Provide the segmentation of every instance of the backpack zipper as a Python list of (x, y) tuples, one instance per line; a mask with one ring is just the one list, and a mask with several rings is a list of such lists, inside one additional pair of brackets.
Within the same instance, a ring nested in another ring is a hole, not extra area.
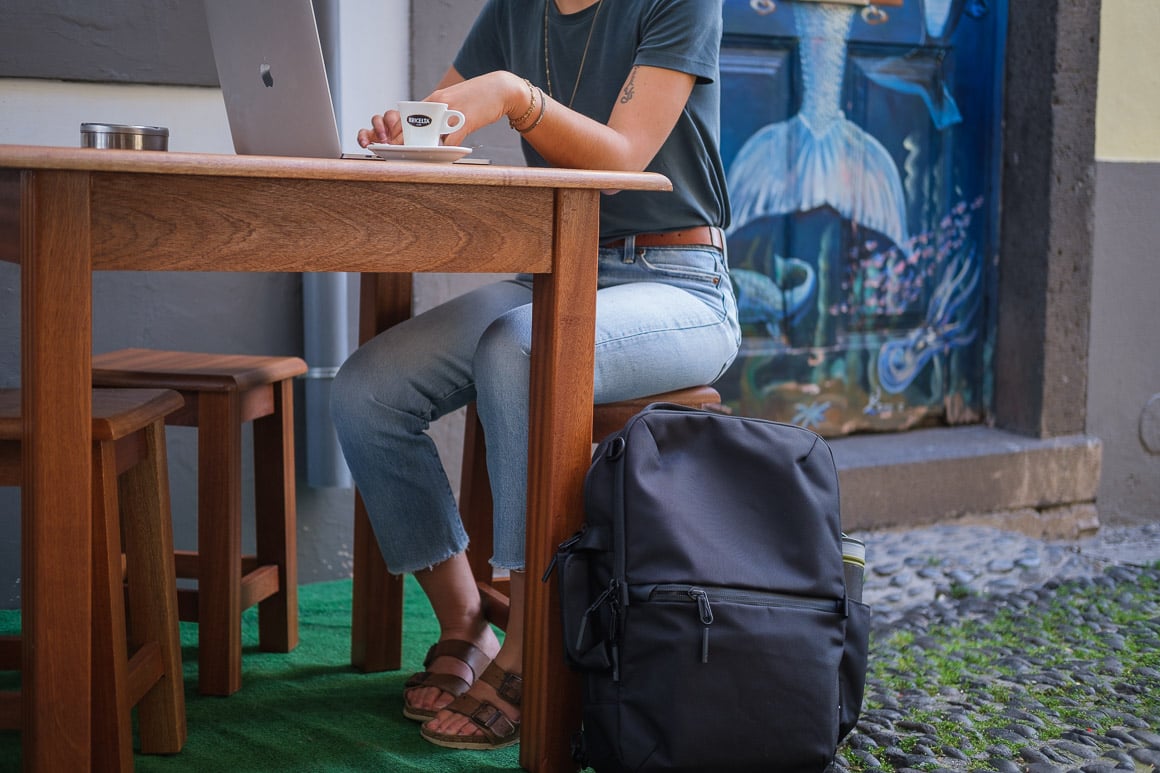
[(624, 493), (624, 477), (627, 427), (612, 440), (606, 452), (606, 459), (615, 464), (613, 480), (613, 493), (615, 505), (613, 528), (613, 574), (607, 591), (611, 606), (609, 638), (613, 682), (618, 683), (620, 678), (619, 661), (619, 642), (623, 610), (629, 604), (627, 583), (625, 581), (626, 567), (625, 540), (626, 531)]
[(843, 607), (843, 601), (764, 591), (753, 591), (731, 588), (705, 587), (680, 584), (661, 584), (652, 589), (648, 596), (649, 601), (696, 603), (699, 617), (702, 624), (701, 651), (701, 663), (707, 663), (709, 651), (709, 631), (714, 619), (710, 601), (768, 607), (802, 609), (837, 614), (841, 614)]

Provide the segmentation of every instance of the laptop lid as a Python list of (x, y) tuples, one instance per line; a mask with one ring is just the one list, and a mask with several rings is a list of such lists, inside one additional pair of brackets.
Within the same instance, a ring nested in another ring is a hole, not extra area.
[(312, 0), (205, 0), (206, 17), (235, 151), (239, 154), (340, 158), (342, 151)]

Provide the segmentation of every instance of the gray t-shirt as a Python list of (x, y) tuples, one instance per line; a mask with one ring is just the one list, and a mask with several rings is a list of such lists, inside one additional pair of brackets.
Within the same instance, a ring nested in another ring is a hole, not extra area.
[[(590, 29), (592, 34), (572, 109), (606, 124), (631, 68), (636, 65), (659, 67), (696, 75), (696, 85), (674, 129), (647, 169), (670, 178), (673, 192), (622, 192), (601, 199), (601, 240), (608, 240), (632, 234), (674, 230), (703, 225), (728, 226), (729, 210), (725, 176), (719, 149), (720, 114), (719, 51), (722, 28), (722, 0), (604, 0), (598, 14), (596, 4), (576, 14), (560, 15), (554, 0), (488, 0), (454, 61), (455, 69), (466, 79), (497, 70), (509, 70), (549, 92), (545, 54), (549, 56), (552, 97), (566, 106), (571, 98)], [(523, 150), (529, 166), (549, 165), (524, 141)], [(543, 22), (546, 2), (549, 15), (549, 42), (545, 53)]]

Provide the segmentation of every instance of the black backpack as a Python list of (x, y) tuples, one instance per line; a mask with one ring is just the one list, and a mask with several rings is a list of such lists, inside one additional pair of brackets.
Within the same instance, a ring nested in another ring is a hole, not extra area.
[(846, 594), (837, 474), (830, 449), (820, 436), (801, 427), (666, 404), (652, 404), (599, 444), (585, 482), (585, 525), (560, 547), (553, 563), (558, 572), (568, 665), (584, 673), (583, 725), (575, 748), (577, 762), (603, 773), (622, 771), (726, 772), (824, 771), (861, 712), (871, 609), (860, 601), (860, 584)]

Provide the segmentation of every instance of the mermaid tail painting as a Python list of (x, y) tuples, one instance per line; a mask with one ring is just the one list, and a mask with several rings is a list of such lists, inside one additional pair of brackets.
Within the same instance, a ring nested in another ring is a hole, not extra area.
[(845, 218), (882, 233), (897, 244), (905, 242), (908, 234), (905, 198), (895, 161), (877, 139), (847, 119), (841, 109), (841, 91), (846, 59), (846, 40), (855, 10), (851, 6), (805, 3), (793, 6), (800, 37), (800, 55), (803, 84), (802, 104), (798, 113), (786, 121), (765, 126), (744, 143), (728, 171), (728, 185), (733, 209), (732, 232), (759, 218), (812, 210), (829, 205)]

